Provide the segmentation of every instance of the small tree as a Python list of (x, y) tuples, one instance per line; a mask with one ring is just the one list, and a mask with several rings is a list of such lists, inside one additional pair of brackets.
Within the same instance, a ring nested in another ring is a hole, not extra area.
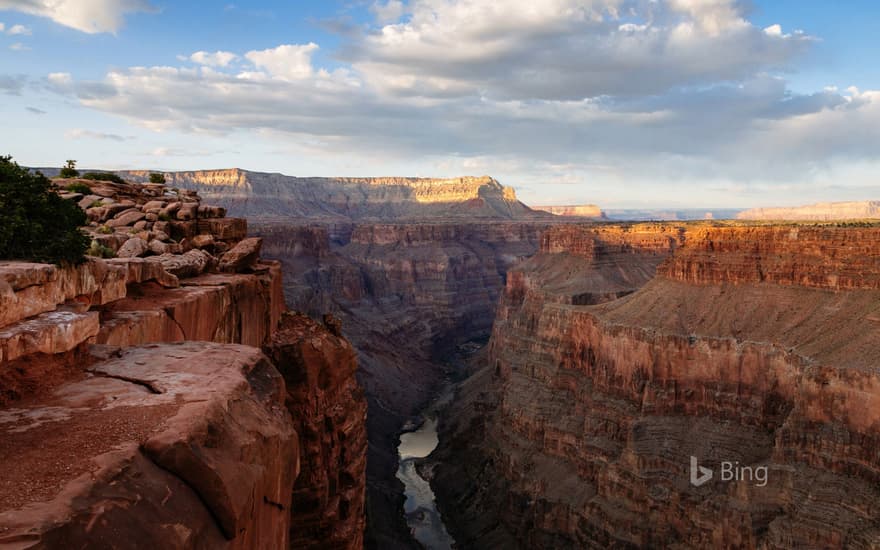
[(149, 178), (150, 183), (157, 184), (165, 184), (166, 180), (164, 174), (160, 173), (150, 173)]
[(60, 171), (60, 176), (63, 178), (74, 178), (79, 176), (79, 172), (76, 170), (76, 160), (67, 160), (65, 166)]
[(13, 161), (11, 156), (0, 156), (0, 260), (14, 259), (57, 263), (66, 262), (77, 263), (83, 260), (84, 254), (91, 241), (79, 228), (87, 222), (86, 214), (72, 201), (61, 198), (53, 189), (50, 181), (40, 172), (33, 174)]

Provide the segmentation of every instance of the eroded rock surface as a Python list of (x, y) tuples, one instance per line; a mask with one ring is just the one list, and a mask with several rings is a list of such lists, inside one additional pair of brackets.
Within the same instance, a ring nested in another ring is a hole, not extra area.
[[(311, 321), (286, 322), (280, 335), (275, 332), (285, 308), (280, 263), (259, 259), (259, 239), (245, 239), (246, 222), (226, 217), (224, 208), (201, 205), (195, 192), (169, 192), (164, 185), (126, 185), (88, 181), (93, 195), (78, 198), (93, 220), (119, 219), (136, 210), (138, 219), (118, 233), (107, 233), (98, 220), (87, 229), (95, 239), (113, 239), (124, 257), (107, 260), (92, 258), (77, 267), (60, 267), (19, 262), (0, 262), (0, 464), (0, 548), (132, 547), (159, 548), (263, 548), (316, 547), (358, 548), (362, 545), (364, 520), (365, 404), (354, 374), (357, 365), (352, 347), (336, 333)], [(284, 378), (259, 350), (264, 344), (284, 361)], [(218, 273), (219, 257), (234, 250)], [(298, 479), (300, 459), (307, 466)]]
[[(456, 541), (464, 547), (581, 548), (589, 547), (870, 548), (880, 544), (880, 513), (873, 504), (878, 500), (880, 381), (873, 352), (880, 337), (873, 324), (880, 314), (873, 249), (878, 241), (875, 229), (822, 226), (724, 227), (696, 224), (656, 227), (656, 239), (629, 239), (633, 229), (549, 233), (544, 252), (513, 270), (499, 308), (485, 368), (464, 385), (443, 434), (433, 486)], [(723, 460), (754, 468), (767, 467), (767, 483), (718, 480)], [(689, 483), (690, 456), (716, 471), (716, 479), (700, 488)], [(670, 243), (663, 252), (648, 241)]]
[(297, 474), (297, 436), (284, 403), (285, 384), (268, 359), (255, 348), (199, 342), (128, 349), (115, 358), (95, 364), (80, 379), (67, 382), (39, 402), (23, 402), (0, 411), (0, 461), (4, 465), (0, 485), (0, 546), (20, 548), (90, 547), (99, 543), (118, 548), (132, 543), (154, 548), (283, 548), (287, 546), (291, 489)]
[(287, 382), (286, 404), (292, 415), (297, 432), (301, 434), (300, 473), (294, 488), (292, 507), (291, 548), (345, 548), (355, 550), (363, 547), (367, 448), (366, 417), (366, 401), (355, 377), (357, 363), (355, 351), (347, 341), (303, 315), (285, 314), (271, 341), (263, 348)]
[[(535, 212), (517, 200), (514, 190), (487, 176), (443, 179), (417, 178), (302, 178), (237, 169), (165, 173), (169, 186), (193, 190), (213, 201), (221, 201), (231, 214), (251, 219), (294, 218), (353, 220), (373, 219), (378, 220), (465, 218), (511, 219), (548, 216), (543, 212)], [(150, 173), (141, 171), (119, 172), (124, 177), (133, 181), (147, 181)]]

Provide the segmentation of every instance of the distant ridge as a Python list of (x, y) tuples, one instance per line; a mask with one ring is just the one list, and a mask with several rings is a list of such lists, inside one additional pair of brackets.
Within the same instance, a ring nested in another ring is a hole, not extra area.
[(822, 221), (872, 218), (880, 218), (880, 201), (852, 201), (848, 202), (822, 202), (809, 205), (794, 207), (756, 208), (743, 211), (737, 215), (737, 219), (748, 220), (805, 220)]
[[(253, 219), (285, 217), (313, 219), (364, 219), (384, 221), (449, 218), (490, 219), (527, 219), (550, 217), (546, 213), (533, 210), (518, 200), (514, 190), (487, 176), (437, 179), (432, 178), (379, 177), (375, 178), (327, 177), (310, 177), (304, 178), (232, 168), (227, 169), (172, 172), (164, 172), (168, 186), (196, 190), (207, 200), (227, 207), (231, 215)], [(149, 180), (149, 170), (115, 171), (128, 181), (143, 182)]]
[(597, 205), (591, 204), (573, 205), (549, 206), (532, 206), (533, 209), (551, 213), (558, 216), (591, 218), (600, 219), (606, 219), (605, 213)]

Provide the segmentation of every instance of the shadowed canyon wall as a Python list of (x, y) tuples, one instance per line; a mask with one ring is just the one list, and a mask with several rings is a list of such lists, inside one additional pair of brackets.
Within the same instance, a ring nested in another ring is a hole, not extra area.
[(370, 458), (369, 465), (371, 536), (369, 543), (382, 548), (405, 544), (407, 529), (402, 518), (402, 488), (395, 476), (397, 435), (405, 421), (423, 406), (447, 371), (443, 360), (461, 344), (488, 337), (507, 268), (537, 251), (541, 223), (496, 221), (483, 223), (346, 223), (298, 226), (291, 224), (255, 224), (255, 231), (264, 238), (263, 253), (282, 262), (285, 274), (285, 294), (291, 307), (315, 316), (329, 310), (341, 319), (343, 332), (358, 351), (360, 365), (359, 378), (366, 391), (369, 403)]
[[(630, 547), (875, 547), (880, 539), (880, 514), (873, 504), (877, 499), (880, 382), (874, 360), (880, 315), (876, 254), (878, 229), (833, 226), (727, 227), (688, 225), (549, 229), (542, 241), (542, 251), (510, 272), (493, 331), (486, 368), (462, 385), (443, 431), (433, 484), (449, 527), (461, 547), (585, 548)], [(724, 461), (768, 469), (766, 484), (718, 479)], [(689, 483), (690, 456), (716, 472), (715, 480), (698, 487)]]

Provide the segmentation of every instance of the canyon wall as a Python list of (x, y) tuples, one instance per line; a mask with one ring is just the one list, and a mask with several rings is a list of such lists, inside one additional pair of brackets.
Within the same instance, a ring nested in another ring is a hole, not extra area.
[(370, 523), (368, 544), (373, 547), (406, 546), (409, 532), (403, 521), (401, 485), (395, 476), (397, 466), (396, 445), (401, 426), (427, 402), (440, 380), (451, 374), (444, 359), (460, 345), (473, 340), (485, 340), (490, 333), (496, 304), (508, 268), (537, 250), (542, 224), (521, 222), (464, 223), (414, 223), (254, 224), (254, 231), (264, 239), (263, 253), (282, 262), (285, 275), (284, 288), (289, 306), (317, 318), (327, 310), (341, 319), (343, 332), (359, 352), (359, 379), (366, 390), (369, 404), (368, 424), (370, 445), (368, 466)]
[[(22, 262), (0, 262), (0, 462), (0, 548), (49, 548), (97, 545), (126, 548), (134, 541), (151, 548), (266, 548), (311, 547), (360, 548), (363, 541), (366, 449), (365, 402), (355, 377), (356, 356), (331, 319), (324, 325), (285, 313), (280, 263), (260, 259), (260, 239), (245, 238), (246, 221), (225, 217), (222, 208), (200, 205), (198, 195), (169, 192), (164, 187), (85, 182), (97, 198), (70, 196), (64, 180), (56, 182), (63, 196), (79, 201), (93, 222), (85, 230), (96, 239), (106, 235), (120, 257), (107, 260), (91, 258), (76, 266), (62, 267)], [(178, 204), (172, 215), (146, 217)]]
[[(376, 220), (440, 218), (483, 218), (510, 219), (545, 216), (548, 214), (533, 211), (517, 200), (514, 190), (487, 176), (438, 179), (393, 177), (373, 178), (330, 178), (314, 177), (300, 178), (274, 173), (264, 173), (238, 169), (164, 173), (169, 186), (197, 191), (206, 199), (222, 202), (233, 214), (251, 219), (274, 218)], [(124, 171), (118, 173), (127, 179), (141, 182), (148, 181), (149, 171)]]
[[(735, 227), (690, 224), (637, 231), (632, 226), (551, 230), (546, 234), (541, 253), (510, 272), (497, 315), (485, 368), (463, 384), (443, 431), (432, 483), (448, 525), (461, 547), (586, 548), (629, 547), (724, 547), (728, 548), (875, 547), (880, 541), (880, 515), (873, 504), (877, 499), (880, 380), (874, 364), (880, 303), (876, 282), (878, 234), (874, 228), (817, 226)], [(719, 480), (723, 462), (767, 470), (766, 482)], [(715, 471), (715, 479), (700, 487), (688, 483), (691, 456)]]

